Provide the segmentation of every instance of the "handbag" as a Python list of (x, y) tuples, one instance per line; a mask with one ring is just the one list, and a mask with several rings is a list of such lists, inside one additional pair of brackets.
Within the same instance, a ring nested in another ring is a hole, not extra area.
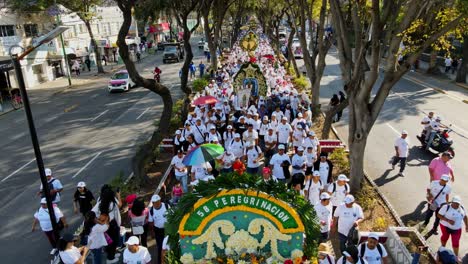
[(112, 238), (106, 233), (108, 232), (104, 232), (104, 234), (106, 241), (108, 245), (112, 244), (113, 242)]
[(432, 201), (429, 206), (429, 209), (433, 211), (436, 211), (439, 207), (439, 206), (435, 201), (440, 195), (445, 188), (446, 186), (445, 184), (444, 186), (432, 200)]

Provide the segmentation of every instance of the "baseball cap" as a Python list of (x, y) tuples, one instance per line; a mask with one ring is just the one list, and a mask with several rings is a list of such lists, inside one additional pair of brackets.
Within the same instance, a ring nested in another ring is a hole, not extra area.
[(347, 195), (346, 196), (344, 200), (344, 203), (347, 204), (353, 203), (355, 200), (354, 196), (349, 194)]
[(52, 170), (48, 168), (47, 167), (44, 171), (46, 176), (52, 176)]
[(404, 130), (400, 133), (402, 134), (406, 134), (407, 136), (408, 132), (405, 130)]
[(279, 145), (278, 148), (280, 150), (284, 150), (285, 148), (285, 146), (283, 145)]
[(302, 113), (298, 113), (297, 117), (303, 117)]
[(75, 236), (73, 234), (69, 233), (64, 233), (61, 238), (61, 240), (64, 240), (66, 242), (72, 242), (76, 240)]
[(322, 200), (326, 199), (330, 199), (331, 197), (329, 193), (325, 192), (324, 192), (320, 194), (320, 199)]
[(240, 138), (240, 134), (236, 133), (234, 136), (234, 138)]
[(209, 128), (209, 130), (215, 129), (217, 128), (213, 125), (210, 125)]
[(287, 117), (282, 117), (282, 120), (287, 120)]
[(450, 180), (450, 176), (447, 174), (443, 174), (440, 179), (444, 181), (449, 181)]
[(461, 203), (461, 199), (460, 196), (456, 195), (458, 196), (454, 196), (452, 199), (452, 203), (456, 203), (460, 204)]
[(349, 181), (348, 177), (346, 175), (342, 174), (341, 173), (338, 177), (338, 181)]
[(244, 116), (240, 116), (239, 119), (240, 120), (241, 119), (245, 119), (245, 117)]
[(86, 186), (85, 182), (81, 181), (82, 182), (78, 182), (77, 187), (81, 187), (82, 188), (86, 187)]
[(304, 151), (304, 148), (301, 146), (300, 145), (297, 149), (298, 153), (300, 151)]
[(153, 195), (151, 199), (151, 202), (157, 202), (161, 200), (161, 197), (160, 196), (156, 194), (157, 195)]
[(320, 176), (320, 172), (316, 170), (317, 171), (313, 171), (313, 176)]
[(268, 120), (268, 116), (264, 116), (263, 119), (264, 120)]
[(265, 167), (262, 169), (262, 173), (270, 173), (271, 171), (271, 169), (267, 167)]
[(368, 238), (372, 238), (378, 241), (379, 239), (379, 235), (377, 233), (373, 232), (372, 232), (370, 234), (369, 232)]
[(227, 129), (232, 129), (233, 128), (230, 124), (229, 126), (228, 124)]
[(252, 114), (255, 116), (259, 116), (259, 114), (257, 113)]
[(178, 135), (182, 134), (181, 133), (180, 129), (179, 131), (178, 129), (175, 134)]
[(315, 136), (316, 135), (314, 131), (311, 131), (307, 134), (310, 136)]
[(129, 245), (139, 245), (139, 240), (137, 236), (132, 236), (127, 240), (126, 244)]
[(135, 194), (129, 194), (125, 199), (126, 202), (130, 210), (132, 208), (134, 200), (135, 201), (137, 197), (137, 195)]
[(185, 124), (185, 126), (191, 126), (191, 123), (188, 121), (186, 121)]
[(40, 203), (42, 204), (46, 204), (47, 202), (45, 196), (43, 199), (42, 197)]

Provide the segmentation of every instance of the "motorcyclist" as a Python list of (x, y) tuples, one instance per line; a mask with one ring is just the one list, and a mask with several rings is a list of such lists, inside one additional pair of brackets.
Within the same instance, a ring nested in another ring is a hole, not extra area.
[(422, 135), (426, 135), (426, 133), (431, 122), (432, 121), (434, 120), (434, 112), (430, 111), (432, 112), (427, 113), (429, 114), (423, 118), (421, 122), (421, 125), (423, 125), (423, 128)]
[(160, 68), (156, 66), (153, 72), (154, 76), (154, 78), (158, 83), (160, 79), (160, 75), (162, 72)]
[(429, 150), (436, 134), (437, 133), (439, 133), (442, 129), (449, 128), (441, 123), (442, 119), (440, 116), (438, 116), (434, 119), (436, 120), (431, 121), (429, 126), (427, 127), (426, 136), (426, 142), (427, 140), (426, 146), (426, 150)]

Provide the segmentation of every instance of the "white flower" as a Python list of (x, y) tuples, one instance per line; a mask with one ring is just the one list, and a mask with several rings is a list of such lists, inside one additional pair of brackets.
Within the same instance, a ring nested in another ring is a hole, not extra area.
[(303, 255), (303, 251), (296, 249), (292, 251), (291, 254), (291, 259), (302, 258), (304, 254)]
[(180, 261), (184, 264), (192, 264), (194, 263), (194, 259), (192, 254), (190, 253), (185, 253), (180, 259)]
[(243, 260), (240, 260), (236, 263), (239, 264), (247, 264), (247, 262)]
[(232, 254), (232, 249), (230, 247), (226, 247), (225, 250), (225, 254), (229, 256), (230, 255)]

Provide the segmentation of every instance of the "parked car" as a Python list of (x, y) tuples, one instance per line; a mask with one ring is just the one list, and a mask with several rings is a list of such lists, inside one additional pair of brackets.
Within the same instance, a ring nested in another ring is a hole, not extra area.
[(302, 47), (301, 47), (299, 39), (295, 38), (294, 37), (292, 44), (292, 48), (291, 48), (295, 58), (303, 58), (303, 54)]
[(199, 41), (198, 44), (198, 48), (200, 49), (204, 49), (205, 43), (205, 42), (203, 39)]
[(165, 46), (163, 54), (163, 63), (165, 63), (169, 61), (174, 61), (174, 60), (178, 62), (184, 58), (184, 49), (183, 44), (179, 42), (174, 42), (176, 43), (166, 43)]
[(127, 70), (121, 70), (117, 72), (111, 77), (111, 79), (108, 85), (108, 92), (110, 93), (114, 91), (127, 91), (131, 88), (135, 86), (134, 82), (130, 78), (128, 73)]

